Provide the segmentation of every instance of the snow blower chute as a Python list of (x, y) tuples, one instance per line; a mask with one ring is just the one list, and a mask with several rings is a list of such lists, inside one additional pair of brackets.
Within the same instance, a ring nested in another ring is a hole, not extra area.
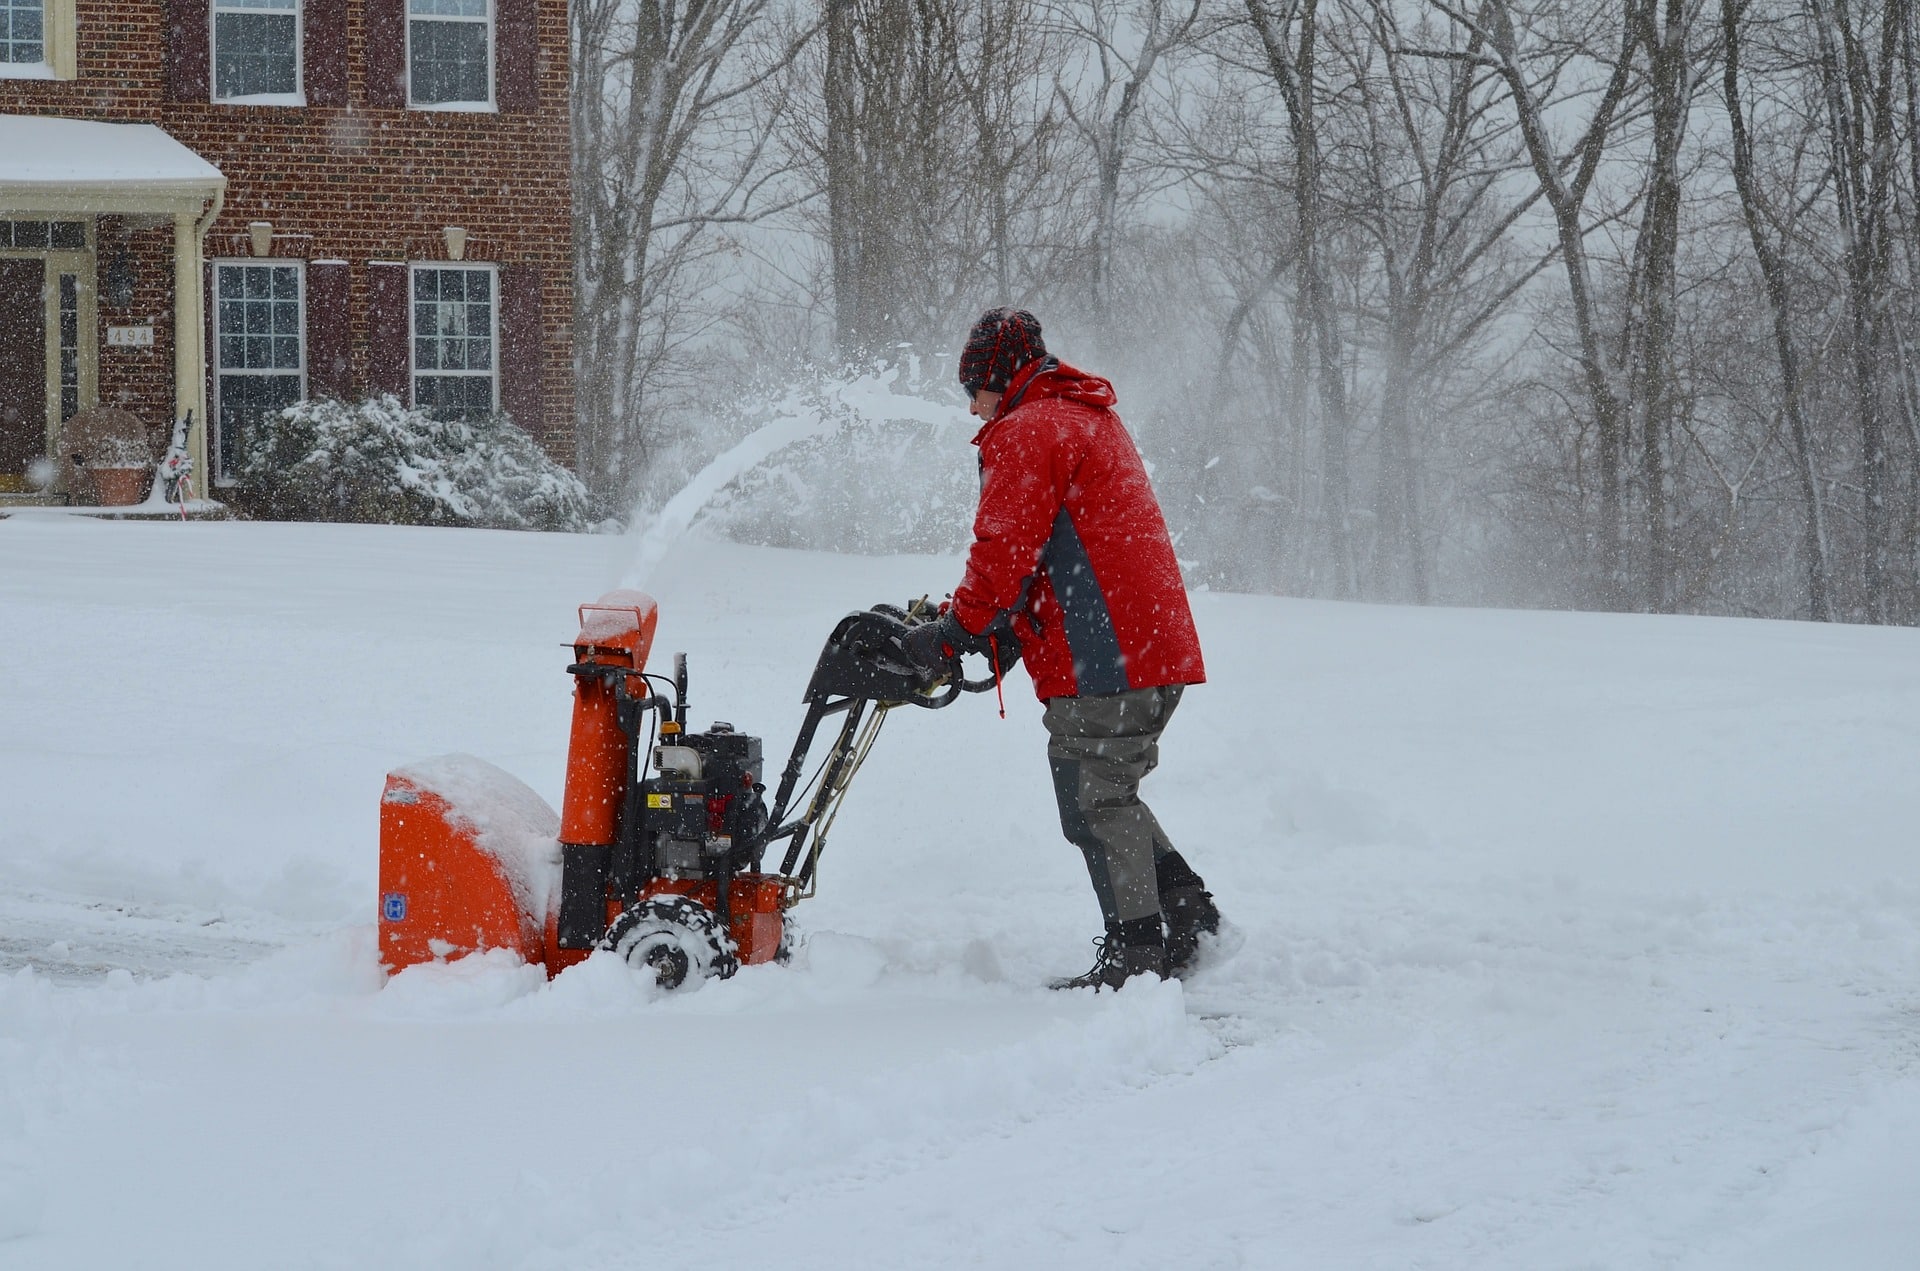
[[(829, 636), (804, 694), (807, 712), (771, 805), (764, 800), (762, 741), (719, 721), (702, 733), (688, 733), (687, 662), (677, 653), (671, 681), (645, 671), (657, 620), (657, 604), (644, 593), (621, 589), (580, 608), (580, 631), (573, 643), (574, 706), (561, 814), (516, 778), (472, 756), (445, 756), (393, 771), (387, 778), (380, 819), (380, 951), (389, 971), (490, 949), (510, 950), (554, 975), (600, 948), (615, 951), (667, 988), (788, 955), (793, 941), (786, 911), (813, 894), (820, 855), (846, 790), (893, 706), (945, 707), (963, 691), (985, 691), (993, 680), (966, 680), (956, 659), (940, 676), (926, 677), (902, 653), (901, 638), (931, 611), (883, 606), (846, 615)], [(800, 785), (821, 724), (842, 715), (837, 732), (804, 788)], [(777, 870), (764, 867), (769, 848), (785, 843)]]

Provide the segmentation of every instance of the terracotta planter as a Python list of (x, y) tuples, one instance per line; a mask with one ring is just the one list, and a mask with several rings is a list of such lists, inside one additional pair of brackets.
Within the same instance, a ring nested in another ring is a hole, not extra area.
[(146, 495), (148, 482), (152, 475), (152, 468), (145, 466), (122, 468), (90, 468), (89, 471), (102, 506), (129, 506), (141, 503)]

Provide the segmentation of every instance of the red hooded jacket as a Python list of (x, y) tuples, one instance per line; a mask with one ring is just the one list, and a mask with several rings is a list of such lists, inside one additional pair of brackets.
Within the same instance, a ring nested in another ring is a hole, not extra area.
[(968, 631), (981, 632), (1002, 614), (1011, 614), (1038, 697), (1095, 695), (1205, 680), (1199, 641), (1168, 532), (1138, 450), (1113, 409), (1117, 397), (1110, 382), (1047, 358), (1030, 364), (1014, 375), (995, 415), (972, 440), (980, 449), (982, 491), (964, 578), (954, 595), (953, 614)]

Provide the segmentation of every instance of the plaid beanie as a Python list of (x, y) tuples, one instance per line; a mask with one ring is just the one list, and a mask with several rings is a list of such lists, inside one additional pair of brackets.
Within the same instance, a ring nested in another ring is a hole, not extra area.
[(1030, 311), (1008, 307), (988, 309), (973, 325), (959, 360), (958, 372), (960, 383), (970, 396), (981, 391), (1004, 392), (1014, 374), (1028, 362), (1047, 356), (1039, 321)]

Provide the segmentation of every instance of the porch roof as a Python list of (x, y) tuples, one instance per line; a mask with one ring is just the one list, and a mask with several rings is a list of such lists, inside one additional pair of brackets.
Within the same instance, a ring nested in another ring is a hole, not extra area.
[(217, 168), (154, 124), (114, 123), (51, 117), (0, 114), (0, 214), (199, 213), (206, 200), (222, 195), (227, 180)]

